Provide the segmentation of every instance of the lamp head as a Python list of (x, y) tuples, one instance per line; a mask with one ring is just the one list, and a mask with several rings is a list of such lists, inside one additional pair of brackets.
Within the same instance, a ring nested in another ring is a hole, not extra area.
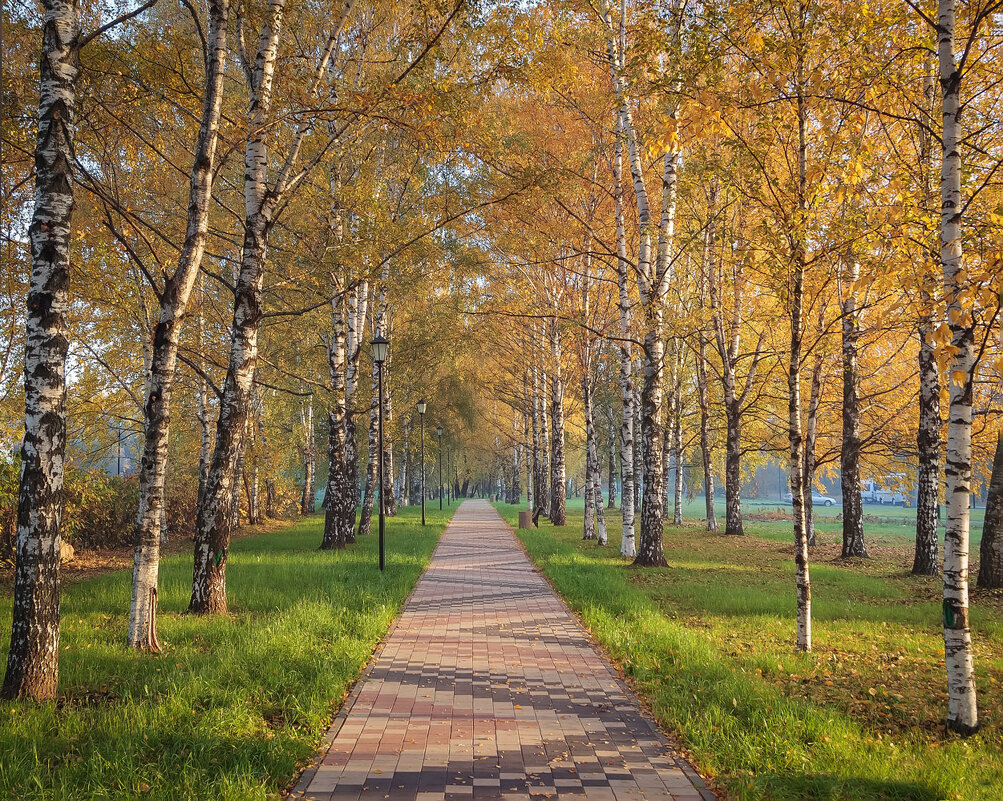
[(371, 340), (372, 353), (374, 362), (381, 364), (386, 360), (389, 345), (389, 341), (379, 333)]

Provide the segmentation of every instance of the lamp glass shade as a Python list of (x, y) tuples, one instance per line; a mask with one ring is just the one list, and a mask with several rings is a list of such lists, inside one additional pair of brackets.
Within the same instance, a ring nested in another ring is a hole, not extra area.
[(418, 401), (417, 408), (418, 412), (422, 415), (426, 412), (427, 405), (426, 400), (422, 399)]
[(378, 363), (382, 363), (386, 360), (389, 343), (388, 340), (378, 333), (371, 341), (373, 360)]
[(441, 426), (440, 426), (438, 427), (437, 428), (437, 436), (441, 437), (442, 436), (443, 430)]

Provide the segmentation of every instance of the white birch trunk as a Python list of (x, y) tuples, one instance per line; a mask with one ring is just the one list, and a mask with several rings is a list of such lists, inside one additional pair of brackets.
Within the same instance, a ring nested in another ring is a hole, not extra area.
[(0, 697), (50, 700), (56, 696), (58, 680), (60, 601), (59, 563), (66, 428), (65, 405), (65, 371), (68, 331), (65, 315), (69, 306), (69, 292), (71, 219), (74, 206), (72, 163), (75, 131), (79, 28), (76, 3), (44, 0), (45, 13), (40, 64), (40, 85), (35, 160), (35, 200), (29, 231), (32, 261), (27, 300), (24, 379), (25, 399), (25, 423), (17, 518), (16, 559), (11, 638), (4, 680)]
[[(919, 415), (917, 434), (918, 465), (915, 554), (912, 572), (919, 575), (935, 575), (939, 574), (938, 553), (938, 529), (940, 520), (939, 495), (942, 421), (940, 403), (940, 379), (932, 334), (936, 326), (932, 288), (934, 277), (924, 269), (921, 275), (920, 288), (921, 315), (918, 321)], [(920, 125), (918, 133), (920, 148), (920, 167), (923, 177), (923, 209), (931, 214), (936, 195), (934, 184), (935, 143), (927, 125)], [(933, 123), (936, 104), (935, 93), (935, 76), (931, 72), (924, 81), (924, 104), (929, 122)], [(930, 263), (938, 263), (940, 257), (938, 242), (930, 244)]]
[(843, 529), (842, 558), (868, 556), (864, 540), (860, 469), (860, 455), (861, 451), (858, 362), (858, 345), (860, 318), (856, 300), (854, 286), (859, 277), (859, 261), (851, 256), (847, 261), (845, 296), (841, 301), (842, 333), (842, 439), (840, 456), (843, 514)]
[(209, 4), (209, 55), (201, 121), (190, 180), (186, 235), (174, 274), (166, 279), (160, 299), (160, 317), (154, 333), (144, 412), (146, 437), (139, 472), (140, 495), (135, 538), (134, 564), (128, 635), (128, 645), (133, 648), (159, 651), (155, 621), (160, 551), (161, 529), (165, 516), (164, 495), (168, 455), (171, 399), (177, 364), (178, 343), (189, 300), (199, 273), (208, 235), (210, 201), (214, 179), (227, 47), (228, 0), (212, 0)]
[(240, 268), (236, 283), (228, 369), (221, 396), (215, 447), (204, 499), (197, 512), (192, 594), (188, 611), (200, 614), (226, 614), (226, 560), (233, 524), (232, 499), (239, 486), (238, 464), (253, 386), (261, 311), (261, 294), (269, 232), (274, 222), (276, 195), (270, 192), (267, 184), (269, 113), (272, 98), (273, 78), (285, 8), (285, 0), (270, 0), (267, 18), (261, 30), (257, 52), (250, 76), (250, 132), (246, 143), (244, 176), (245, 218)]
[[(707, 531), (716, 531), (718, 527), (715, 510), (715, 490), (710, 425), (710, 409), (708, 363), (707, 356), (708, 337), (703, 323), (697, 333), (696, 371), (697, 389), (697, 397), (700, 413), (700, 443), (705, 503), (705, 523)], [(705, 231), (702, 258), (702, 274), (700, 279), (698, 296), (700, 309), (706, 309), (708, 302), (708, 285), (716, 268), (715, 260), (716, 208), (719, 189), (716, 180), (712, 180), (708, 191), (708, 221)]]
[(943, 115), (941, 182), (941, 255), (947, 316), (951, 331), (953, 355), (948, 363), (949, 402), (945, 468), (947, 506), (943, 584), (944, 635), (949, 704), (947, 722), (950, 729), (966, 735), (975, 732), (979, 727), (969, 614), (969, 524), (972, 470), (972, 413), (975, 360), (973, 309), (961, 293), (968, 288), (964, 277), (961, 221), (963, 210), (961, 190), (961, 74), (955, 62), (955, 0), (939, 0), (939, 62)]
[(308, 396), (305, 405), (301, 400), (300, 407), (300, 417), (304, 441), (303, 452), (304, 474), (304, 483), (301, 498), (300, 510), (302, 515), (311, 515), (316, 511), (315, 490), (316, 452), (314, 441), (314, 418), (313, 393)]
[(551, 456), (550, 471), (551, 488), (549, 513), (551, 522), (556, 526), (563, 526), (567, 525), (566, 508), (566, 474), (564, 416), (564, 384), (562, 364), (562, 336), (556, 316), (550, 323), (550, 350), (553, 369), (551, 377)]
[(673, 436), (672, 443), (673, 456), (675, 463), (673, 510), (673, 519), (674, 525), (681, 526), (683, 522), (682, 511), (682, 500), (684, 484), (682, 437), (682, 366), (681, 362), (682, 350), (681, 344), (677, 339), (673, 356), (673, 398), (671, 406), (673, 418), (672, 423)]
[(811, 591), (808, 561), (808, 546), (804, 502), (803, 438), (801, 416), (801, 359), (803, 335), (803, 293), (806, 261), (805, 222), (807, 207), (807, 107), (803, 92), (803, 78), (799, 62), (797, 81), (798, 146), (797, 220), (791, 233), (792, 261), (790, 280), (790, 340), (788, 374), (788, 427), (790, 451), (789, 477), (794, 525), (795, 565), (796, 570), (797, 622), (796, 647), (798, 651), (811, 651)]
[(328, 356), (331, 386), (331, 405), (328, 416), (329, 428), (329, 473), (326, 497), (325, 524), (321, 549), (344, 548), (348, 540), (348, 518), (347, 507), (353, 500), (345, 458), (345, 432), (346, 402), (345, 393), (347, 330), (345, 315), (345, 293), (335, 286), (335, 293), (331, 303), (332, 328), (328, 348)]
[(361, 509), (357, 531), (358, 536), (363, 536), (370, 533), (377, 486), (378, 460), (378, 410), (379, 406), (378, 395), (378, 367), (374, 361), (372, 366), (371, 377), (371, 390), (370, 415), (368, 431), (368, 457)]
[(368, 281), (361, 281), (351, 291), (349, 295), (348, 334), (345, 396), (346, 394), (346, 463), (351, 493), (351, 502), (348, 507), (347, 516), (348, 543), (354, 543), (357, 511), (360, 501), (358, 487), (358, 456), (356, 414), (356, 398), (359, 382), (359, 361), (361, 354), (368, 311), (369, 285)]

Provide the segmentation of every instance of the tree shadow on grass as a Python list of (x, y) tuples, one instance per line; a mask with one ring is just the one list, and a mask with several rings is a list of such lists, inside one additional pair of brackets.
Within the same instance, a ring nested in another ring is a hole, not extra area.
[(942, 791), (926, 785), (907, 781), (874, 779), (858, 777), (843, 777), (825, 774), (803, 775), (788, 775), (765, 773), (757, 775), (755, 782), (758, 796), (771, 799), (797, 801), (937, 801), (943, 797)]

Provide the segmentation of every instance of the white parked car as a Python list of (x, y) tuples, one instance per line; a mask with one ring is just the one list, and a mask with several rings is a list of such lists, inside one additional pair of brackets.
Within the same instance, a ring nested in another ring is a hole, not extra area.
[[(822, 494), (816, 491), (812, 491), (812, 506), (818, 506), (831, 507), (840, 502), (830, 496)], [(785, 494), (785, 501), (788, 503), (792, 503), (792, 496), (789, 492)]]

